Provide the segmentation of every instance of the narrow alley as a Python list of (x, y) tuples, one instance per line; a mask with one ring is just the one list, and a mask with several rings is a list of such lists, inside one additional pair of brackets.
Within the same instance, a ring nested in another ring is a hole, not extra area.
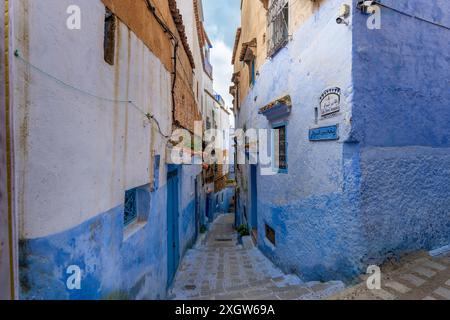
[(224, 214), (219, 216), (212, 225), (211, 230), (200, 239), (195, 247), (187, 252), (175, 280), (169, 296), (171, 299), (182, 300), (297, 300), (324, 299), (344, 289), (344, 284), (339, 281), (326, 283), (312, 282), (304, 283), (297, 276), (290, 274), (285, 274), (280, 270), (256, 248), (251, 245), (251, 239), (246, 246), (239, 243), (237, 233), (233, 227), (234, 219), (234, 214)]
[(111, 0), (0, 0), (0, 300), (153, 300), (175, 306), (200, 299), (204, 309), (221, 301), (302, 300), (450, 300), (450, 0)]

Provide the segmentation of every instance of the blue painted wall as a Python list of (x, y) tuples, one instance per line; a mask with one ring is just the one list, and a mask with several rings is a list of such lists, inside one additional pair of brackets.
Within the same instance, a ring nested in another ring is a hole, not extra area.
[(231, 202), (234, 195), (234, 189), (232, 188), (225, 188), (225, 189), (221, 191), (214, 194), (213, 197), (213, 204), (216, 212), (219, 213), (225, 213), (223, 214), (229, 213)]
[[(354, 90), (352, 140), (359, 143), (361, 162), (361, 210), (360, 214), (367, 250), (365, 261), (380, 263), (386, 255), (399, 254), (419, 249), (431, 250), (450, 243), (450, 71), (450, 31), (400, 14), (391, 10), (382, 8), (381, 30), (371, 30), (364, 28), (367, 17), (355, 11), (353, 34), (353, 72)], [(429, 0), (395, 1), (389, 0), (384, 3), (407, 13), (450, 26), (450, 3), (445, 0)]]
[[(287, 94), (291, 96), (293, 106), (290, 116), (280, 120), (287, 123), (288, 153), (288, 174), (268, 175), (261, 174), (262, 166), (258, 165), (258, 245), (261, 250), (287, 272), (295, 272), (309, 280), (327, 280), (358, 273), (358, 264), (355, 257), (360, 251), (358, 237), (363, 238), (355, 218), (357, 202), (353, 201), (354, 193), (344, 192), (359, 179), (352, 169), (359, 166), (351, 154), (344, 156), (344, 142), (350, 127), (351, 102), (353, 97), (353, 90), (351, 70), (352, 52), (352, 37), (350, 28), (336, 24), (336, 14), (343, 1), (330, 0), (323, 3), (310, 19), (295, 32), (289, 44), (261, 67), (255, 85), (242, 105), (238, 119), (238, 127), (271, 129), (274, 124), (258, 113), (258, 109)], [(340, 87), (342, 91), (342, 110), (336, 117), (322, 120), (316, 126), (314, 108), (319, 106), (319, 99), (324, 90), (332, 87)], [(251, 202), (250, 166), (240, 166), (236, 173), (240, 185), (239, 220), (243, 224), (244, 207), (250, 220)], [(342, 139), (338, 141), (309, 142), (309, 129), (319, 126), (325, 126), (339, 124)], [(265, 224), (276, 230), (276, 246), (272, 245), (265, 237)]]
[[(258, 109), (283, 95), (290, 94), (293, 102), (292, 113), (286, 118), (288, 125), (288, 173), (272, 176), (258, 175), (258, 247), (285, 271), (295, 272), (307, 280), (349, 279), (365, 271), (367, 265), (382, 262), (387, 257), (421, 249), (431, 249), (450, 243), (450, 139), (450, 91), (448, 86), (450, 74), (450, 31), (382, 10), (382, 30), (369, 30), (366, 26), (367, 16), (353, 8), (350, 26), (339, 25), (335, 22), (340, 4), (356, 2), (328, 0), (324, 2), (311, 18), (296, 31), (288, 45), (261, 67), (255, 85), (243, 103), (236, 124), (241, 128), (271, 128), (271, 123), (258, 113)], [(396, 1), (389, 1), (400, 8), (449, 25), (450, 4), (444, 1), (416, 0), (401, 4)], [(316, 125), (314, 108), (319, 106), (319, 98), (324, 90), (331, 87), (339, 87), (342, 91), (341, 112), (334, 117), (321, 120)], [(240, 186), (239, 216), (242, 222), (244, 207), (250, 215), (250, 166), (240, 166), (236, 173)], [(310, 128), (339, 124), (340, 141), (310, 142), (307, 136)], [(276, 244), (272, 245), (265, 236), (265, 224), (276, 231)]]
[[(148, 221), (135, 233), (125, 238), (123, 223), (123, 205), (97, 216), (72, 229), (44, 238), (20, 241), (20, 299), (162, 299), (166, 298), (167, 266), (167, 189), (165, 184), (155, 192), (150, 194), (150, 203), (142, 203), (138, 206), (149, 208)], [(180, 257), (195, 242), (195, 232), (194, 199), (190, 197), (190, 189), (185, 190), (185, 182), (191, 180), (190, 174), (196, 174), (198, 167), (191, 166), (187, 168), (180, 168), (181, 179), (180, 187), (185, 195), (180, 197)], [(68, 290), (66, 284), (69, 275), (65, 272), (70, 265), (78, 265), (82, 271), (81, 290)]]

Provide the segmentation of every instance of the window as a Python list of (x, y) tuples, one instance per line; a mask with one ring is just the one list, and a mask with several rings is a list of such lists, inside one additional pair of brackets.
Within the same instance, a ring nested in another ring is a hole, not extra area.
[(150, 185), (144, 185), (146, 186), (139, 187), (125, 191), (124, 208), (124, 212), (123, 223), (127, 230), (131, 228), (127, 228), (132, 226), (134, 227), (130, 229), (137, 229), (134, 226), (138, 227), (146, 223), (148, 219), (150, 212), (150, 201), (151, 203)]
[(274, 167), (278, 173), (287, 173), (288, 166), (287, 165), (287, 128), (285, 124), (274, 126), (274, 133), (273, 135), (274, 139), (273, 143), (274, 153)]
[(268, 225), (266, 223), (265, 227), (265, 231), (266, 237), (273, 245), (276, 245), (276, 235), (275, 230)]
[(104, 61), (111, 65), (114, 65), (115, 53), (115, 39), (116, 23), (116, 19), (114, 14), (107, 8), (106, 9), (104, 25)]
[(136, 221), (137, 221), (138, 216), (137, 205), (137, 189), (133, 189), (133, 190), (126, 191), (125, 195), (124, 216), (124, 225), (127, 226), (131, 224)]
[(216, 120), (215, 112), (213, 109), (212, 114), (212, 125), (214, 129), (217, 129), (217, 125)]
[(249, 84), (250, 86), (254, 86), (255, 85), (256, 77), (256, 65), (255, 58), (254, 58), (250, 61), (249, 66), (249, 73), (250, 71), (249, 80)]
[(268, 55), (272, 56), (275, 54), (283, 47), (287, 44), (289, 36), (289, 0), (271, 0), (271, 4), (268, 13)]

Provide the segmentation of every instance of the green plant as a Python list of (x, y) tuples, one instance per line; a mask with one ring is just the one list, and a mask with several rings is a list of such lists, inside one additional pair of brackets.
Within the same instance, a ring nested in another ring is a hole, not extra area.
[(248, 236), (250, 235), (250, 233), (247, 225), (243, 224), (241, 225), (237, 228), (237, 232), (239, 233), (241, 237)]
[(200, 228), (200, 233), (203, 234), (207, 232), (207, 227), (204, 225), (203, 224)]

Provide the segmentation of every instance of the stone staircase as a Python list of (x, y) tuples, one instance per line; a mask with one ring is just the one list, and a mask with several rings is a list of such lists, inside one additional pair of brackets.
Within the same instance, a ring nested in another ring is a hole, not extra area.
[(180, 267), (173, 285), (168, 294), (170, 299), (183, 300), (269, 300), (324, 299), (342, 291), (345, 287), (343, 283), (338, 281), (325, 283), (313, 282), (304, 283), (297, 275), (285, 274), (279, 269), (256, 248), (245, 248), (237, 242), (237, 236), (232, 227), (232, 215), (222, 215), (216, 220), (207, 236), (200, 240), (195, 247), (187, 252)]

